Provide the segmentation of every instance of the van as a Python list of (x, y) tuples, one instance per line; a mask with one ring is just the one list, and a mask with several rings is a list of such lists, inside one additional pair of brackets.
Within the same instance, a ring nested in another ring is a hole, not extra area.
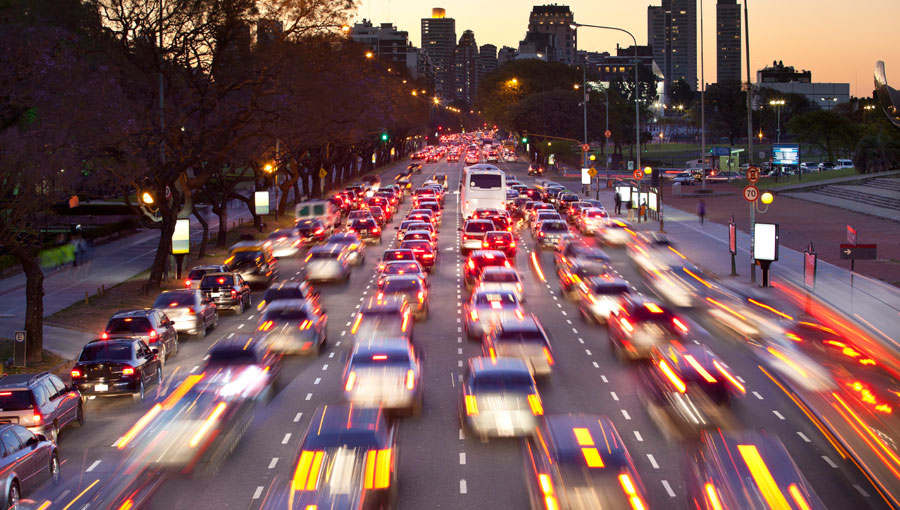
[(850, 169), (854, 168), (854, 164), (852, 160), (848, 159), (837, 159), (834, 169), (838, 170), (843, 169)]
[(322, 221), (324, 225), (324, 230), (329, 231), (333, 231), (335, 227), (340, 226), (341, 222), (341, 211), (336, 205), (327, 200), (310, 200), (298, 204), (295, 208), (295, 222), (311, 219), (318, 219)]
[(224, 261), (229, 270), (239, 274), (248, 284), (267, 287), (271, 282), (278, 278), (278, 265), (269, 241), (242, 241), (231, 247), (229, 258)]

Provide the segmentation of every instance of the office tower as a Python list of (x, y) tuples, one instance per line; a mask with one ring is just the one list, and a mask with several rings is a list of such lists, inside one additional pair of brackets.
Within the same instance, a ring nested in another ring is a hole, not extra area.
[(574, 21), (574, 15), (568, 6), (552, 4), (548, 5), (534, 6), (529, 18), (529, 24), (525, 39), (520, 45), (534, 45), (536, 52), (546, 56), (546, 60), (563, 62), (570, 65), (576, 63), (575, 57), (576, 49), (576, 31), (571, 25)]
[(664, 85), (665, 95), (669, 95), (672, 83), (678, 80), (684, 80), (693, 90), (697, 90), (698, 83), (697, 78), (698, 57), (697, 52), (697, 0), (662, 0), (661, 6), (648, 6), (648, 43), (653, 49), (654, 60), (663, 73), (665, 80)]
[(454, 82), (453, 56), (456, 46), (455, 19), (446, 17), (444, 8), (433, 8), (431, 18), (425, 18), (421, 19), (422, 49), (429, 57), (433, 65), (435, 80), (435, 90), (438, 97), (452, 99), (456, 96)]
[(455, 98), (469, 106), (474, 102), (481, 73), (481, 60), (479, 48), (475, 40), (474, 33), (470, 30), (465, 30), (460, 38), (453, 55)]
[(419, 64), (419, 52), (409, 41), (408, 32), (399, 30), (392, 23), (383, 23), (378, 26), (373, 25), (371, 21), (363, 19), (360, 23), (354, 24), (351, 28), (349, 36), (351, 40), (358, 42), (373, 52), (383, 62), (393, 62), (398, 69), (402, 66), (406, 67), (410, 76), (414, 78), (418, 78)]
[(717, 82), (734, 81), (738, 83), (741, 79), (741, 5), (735, 0), (718, 0), (716, 10), (716, 27), (717, 31), (716, 44), (717, 74)]
[(498, 66), (497, 47), (491, 44), (485, 44), (480, 47), (480, 56), (482, 71), (482, 76), (489, 74), (497, 70)]

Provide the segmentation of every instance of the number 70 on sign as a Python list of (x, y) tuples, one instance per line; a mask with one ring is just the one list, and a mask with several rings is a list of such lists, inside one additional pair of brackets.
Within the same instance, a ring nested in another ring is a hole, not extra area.
[(743, 196), (745, 200), (749, 202), (753, 202), (757, 200), (759, 196), (759, 190), (756, 186), (752, 185), (747, 185), (743, 190)]

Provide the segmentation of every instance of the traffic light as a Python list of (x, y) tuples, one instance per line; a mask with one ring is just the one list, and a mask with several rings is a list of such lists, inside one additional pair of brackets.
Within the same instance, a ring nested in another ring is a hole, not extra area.
[(382, 133), (381, 136), (381, 140), (384, 141), (388, 141), (389, 137), (390, 136), (386, 133)]
[(522, 143), (528, 143), (528, 134), (527, 132), (523, 132), (522, 139)]

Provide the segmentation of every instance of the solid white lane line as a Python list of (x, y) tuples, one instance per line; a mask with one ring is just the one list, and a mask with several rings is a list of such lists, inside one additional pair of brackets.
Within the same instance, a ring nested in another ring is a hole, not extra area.
[(460, 494), (467, 494), (467, 487), (466, 480), (464, 479), (460, 479), (459, 484), (459, 490)]
[(92, 472), (101, 462), (101, 460), (96, 460), (84, 471), (87, 472)]
[(833, 468), (838, 468), (838, 465), (832, 460), (827, 456), (822, 456), (822, 459), (827, 463)]
[(634, 433), (635, 436), (638, 442), (643, 442), (643, 439), (639, 431), (635, 430)]
[(286, 433), (282, 440), (281, 444), (288, 444), (292, 435), (291, 433)]
[(615, 391), (611, 391), (610, 393), (612, 397), (615, 401), (619, 401), (619, 398)]
[(776, 410), (771, 411), (781, 420), (785, 420), (785, 417), (780, 413)]
[(806, 435), (799, 431), (797, 431), (798, 436), (805, 442), (808, 443), (812, 442), (811, 441)]
[(295, 416), (293, 420), (294, 423), (299, 422), (301, 418), (303, 413), (302, 412), (298, 412)]
[(257, 487), (252, 496), (252, 499), (255, 500), (260, 498), (264, 488), (263, 486), (257, 486)]
[(277, 457), (273, 457), (268, 466), (268, 469), (273, 469), (277, 465), (279, 458)]
[(763, 399), (763, 396), (756, 391), (754, 391), (752, 392), (755, 397), (761, 400)]
[(647, 454), (648, 459), (651, 465), (654, 469), (659, 469), (659, 466), (653, 455), (654, 454)]
[(631, 418), (627, 410), (623, 409), (621, 411), (626, 420), (631, 420)]
[(675, 492), (672, 489), (668, 481), (666, 480), (662, 480), (661, 482), (663, 486), (670, 498), (675, 498), (676, 496)]
[(459, 455), (459, 464), (461, 465), (465, 465), (466, 463), (466, 453), (464, 452), (460, 452)]

